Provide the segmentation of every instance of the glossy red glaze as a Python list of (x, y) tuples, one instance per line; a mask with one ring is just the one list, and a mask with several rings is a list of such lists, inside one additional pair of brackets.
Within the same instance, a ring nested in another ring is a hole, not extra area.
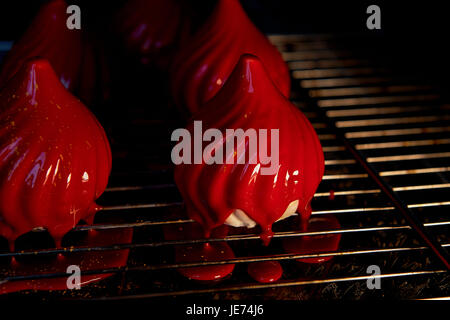
[[(260, 169), (269, 165), (262, 165), (257, 154), (249, 155), (257, 158), (257, 163), (251, 164), (246, 156), (245, 164), (237, 164), (235, 155), (234, 164), (180, 164), (175, 167), (175, 181), (184, 199), (189, 217), (202, 224), (206, 231), (223, 224), (235, 209), (241, 209), (263, 229), (262, 237), (267, 244), (271, 235), (271, 225), (282, 216), (289, 204), (295, 200), (299, 201), (298, 211), (306, 222), (311, 212), (309, 204), (322, 178), (324, 171), (324, 161), (322, 149), (318, 137), (309, 121), (289, 100), (284, 97), (274, 85), (259, 59), (250, 55), (244, 55), (222, 89), (193, 118), (202, 122), (204, 132), (211, 127), (221, 130), (224, 139), (215, 142), (217, 148), (224, 147), (227, 138), (225, 129), (279, 129), (279, 165), (275, 175), (260, 175)], [(194, 138), (193, 122), (187, 128)], [(245, 148), (247, 155), (250, 151), (247, 144)]]
[(196, 33), (189, 42), (174, 59), (171, 69), (171, 89), (176, 104), (181, 107), (187, 107), (190, 112), (194, 113), (216, 94), (226, 81), (236, 65), (242, 54), (252, 54), (260, 58), (275, 84), (287, 98), (290, 93), (290, 77), (288, 67), (277, 50), (269, 41), (252, 23), (237, 0), (219, 0), (212, 14), (205, 23)]
[[(226, 259), (231, 259), (235, 257), (231, 248), (224, 242), (214, 242), (210, 243), (206, 243), (189, 245), (175, 246), (175, 259), (176, 263), (191, 262), (219, 261)], [(225, 264), (223, 265), (214, 265), (201, 267), (181, 268), (177, 269), (178, 272), (189, 279), (200, 281), (213, 281), (222, 279), (231, 273), (234, 269), (235, 264)], [(204, 239), (204, 233), (201, 225), (195, 223), (185, 225), (175, 226), (168, 225), (164, 227), (164, 236), (166, 240), (187, 240)], [(210, 236), (213, 238), (224, 238), (228, 233), (228, 227), (223, 226), (214, 229)]]
[[(336, 234), (318, 235), (287, 238), (283, 239), (283, 246), (286, 252), (294, 254), (312, 254), (324, 252), (332, 252), (337, 250), (340, 242), (341, 234)], [(329, 230), (336, 230), (340, 229), (340, 225), (338, 219), (332, 215), (325, 216), (313, 217), (309, 220), (308, 228), (304, 232), (311, 232)], [(322, 256), (324, 257), (297, 259), (297, 261), (308, 263), (322, 263), (330, 260), (333, 256)]]
[[(66, 12), (68, 5), (64, 0), (52, 0), (43, 5), (24, 34), (14, 45), (3, 61), (0, 73), (0, 88), (4, 86), (24, 64), (28, 59), (38, 57), (47, 59), (50, 63), (64, 86), (69, 90), (80, 96), (83, 101), (88, 102), (92, 99), (94, 84), (96, 81), (96, 70), (93, 66), (92, 62), (94, 55), (90, 46), (86, 44), (81, 31), (76, 29), (69, 30), (66, 25), (66, 21), (69, 16)], [(89, 85), (88, 91), (86, 91), (86, 85)]]
[(47, 60), (35, 59), (27, 62), (0, 92), (0, 234), (10, 241), (11, 246), (17, 237), (37, 227), (43, 227), (47, 229), (58, 244), (63, 235), (77, 224), (81, 219), (86, 220), (95, 213), (98, 208), (94, 201), (102, 194), (106, 187), (111, 168), (111, 153), (108, 140), (102, 127), (92, 113), (76, 98), (63, 87)]
[(283, 269), (278, 261), (265, 261), (261, 262), (257, 262), (249, 264), (247, 269), (248, 273), (252, 278), (258, 282), (263, 283), (269, 283), (278, 281), (281, 277), (283, 273)]
[(82, 62), (82, 49), (81, 32), (78, 30), (69, 30), (66, 26), (66, 21), (68, 16), (66, 12), (67, 6), (65, 0), (53, 0), (41, 6), (42, 7), (23, 36), (16, 42), (4, 61), (0, 75), (0, 87), (4, 86), (29, 58), (36, 57), (40, 57), (48, 59), (64, 85), (68, 90), (74, 90), (78, 84), (78, 75)]
[[(97, 270), (115, 268), (125, 266), (127, 261), (129, 250), (124, 250), (116, 251), (112, 251), (69, 253), (65, 253), (57, 257), (54, 261), (45, 263), (26, 263), (14, 262), (8, 269), (6, 273), (10, 276), (14, 276), (59, 273), (67, 273), (67, 266), (74, 265), (79, 266), (82, 273), (92, 270)], [(67, 277), (14, 281), (0, 283), (0, 294), (26, 290), (67, 290), (67, 284), (69, 273)], [(79, 246), (87, 246), (91, 247), (100, 246), (110, 246), (116, 244), (122, 244), (131, 243), (133, 231), (130, 227), (118, 230), (102, 230), (100, 231), (90, 230), (85, 238), (76, 245)], [(81, 287), (111, 276), (112, 274), (103, 274), (99, 274), (85, 275), (81, 274)]]
[(116, 28), (122, 39), (127, 50), (137, 55), (142, 64), (154, 64), (166, 67), (169, 63), (170, 58), (173, 54), (184, 34), (188, 33), (189, 26), (187, 17), (183, 14), (181, 1), (173, 0), (131, 0), (126, 3), (119, 13), (116, 20)]
[[(197, 244), (186, 246), (178, 246), (175, 250), (175, 260), (177, 263), (188, 262), (196, 262), (219, 261), (235, 258), (234, 254), (230, 247), (226, 243), (220, 242), (210, 242), (212, 243)], [(181, 268), (177, 269), (182, 275), (192, 280), (203, 281), (213, 281), (222, 279), (231, 273), (234, 269), (235, 264), (220, 264), (218, 265), (214, 265), (199, 267)]]

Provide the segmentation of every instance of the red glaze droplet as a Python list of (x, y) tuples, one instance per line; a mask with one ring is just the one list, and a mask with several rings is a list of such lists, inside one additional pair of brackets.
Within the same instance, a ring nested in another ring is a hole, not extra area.
[[(174, 171), (176, 183), (185, 201), (188, 216), (202, 225), (207, 231), (223, 224), (230, 215), (237, 209), (241, 210), (261, 227), (263, 241), (267, 244), (271, 237), (271, 225), (281, 217), (291, 202), (298, 201), (297, 211), (303, 220), (307, 220), (311, 213), (309, 204), (322, 178), (324, 171), (324, 161), (322, 149), (318, 137), (309, 121), (291, 102), (284, 97), (274, 85), (259, 59), (250, 55), (243, 55), (227, 82), (214, 98), (206, 104), (204, 108), (194, 115), (193, 120), (202, 121), (202, 131), (212, 128), (219, 129), (224, 137), (215, 142), (215, 148), (225, 148), (227, 138), (226, 129), (241, 129), (268, 130), (268, 147), (270, 151), (270, 129), (279, 129), (279, 162), (272, 174), (260, 174), (263, 168), (267, 169), (268, 165), (262, 164), (257, 151), (249, 155), (250, 149), (247, 144), (245, 148), (246, 156), (245, 163), (238, 164), (234, 153), (234, 163), (214, 164), (181, 164), (176, 166)], [(194, 121), (187, 128), (194, 140)], [(257, 159), (255, 163), (250, 163), (249, 158)], [(195, 143), (191, 139), (191, 147)]]
[(263, 283), (269, 283), (278, 281), (281, 277), (283, 273), (283, 269), (278, 261), (265, 261), (261, 262), (250, 263), (247, 270), (249, 275), (258, 282)]
[[(287, 253), (296, 254), (312, 254), (324, 252), (332, 252), (337, 250), (340, 242), (341, 234), (336, 234), (318, 235), (287, 238), (283, 239), (283, 247)], [(340, 229), (340, 225), (338, 219), (332, 215), (326, 215), (328, 216), (313, 217), (309, 220), (309, 224), (305, 232), (310, 232), (319, 231)], [(307, 263), (322, 263), (330, 260), (333, 256), (323, 256), (324, 257), (298, 259), (297, 261)]]
[[(190, 245), (175, 246), (175, 262), (180, 263), (207, 261), (218, 261), (226, 259), (231, 259), (235, 257), (233, 251), (226, 242), (213, 242)], [(226, 264), (224, 265), (214, 265), (201, 267), (181, 268), (177, 269), (178, 272), (189, 279), (201, 281), (213, 281), (222, 279), (231, 273), (234, 268), (235, 264)], [(192, 223), (187, 225), (175, 226), (164, 226), (164, 236), (166, 240), (192, 240), (205, 238), (204, 229), (198, 224)], [(222, 226), (211, 231), (211, 238), (224, 238), (228, 233), (228, 227)]]
[(95, 117), (82, 103), (63, 87), (47, 60), (41, 59), (34, 59), (25, 64), (0, 92), (0, 235), (12, 242), (21, 235), (38, 227), (46, 228), (56, 241), (60, 239), (81, 220), (89, 219), (98, 209), (94, 201), (102, 194), (106, 187), (111, 168), (111, 151), (105, 132)]
[[(118, 251), (112, 251), (69, 253), (60, 254), (54, 261), (43, 263), (20, 263), (14, 260), (10, 265), (7, 271), (2, 273), (11, 276), (63, 273), (67, 273), (67, 267), (71, 265), (75, 265), (80, 267), (81, 273), (92, 270), (97, 270), (121, 267), (126, 265), (129, 250), (122, 250)], [(27, 280), (0, 282), (0, 294), (4, 294), (24, 290), (67, 290), (67, 281), (68, 276), (56, 278)], [(112, 230), (90, 231), (87, 235), (77, 246), (110, 246), (116, 244), (124, 244), (131, 243), (133, 232), (131, 228), (126, 228), (118, 230)], [(81, 287), (111, 276), (113, 274), (101, 274), (85, 275), (81, 274)]]
[(166, 69), (173, 55), (180, 45), (180, 42), (184, 42), (187, 34), (189, 33), (189, 19), (187, 15), (182, 13), (185, 9), (180, 1), (174, 0), (131, 0), (126, 2), (125, 6), (121, 9), (116, 19), (116, 28), (127, 50), (138, 56), (142, 65), (155, 64)]
[[(3, 62), (0, 74), (0, 89), (4, 86), (29, 59), (38, 57), (47, 59), (55, 71), (64, 87), (76, 94), (87, 103), (91, 101), (93, 94), (96, 72), (92, 62), (94, 58), (92, 49), (83, 38), (81, 30), (75, 29), (71, 30), (67, 28), (66, 22), (69, 15), (66, 12), (68, 5), (65, 0), (51, 0), (43, 5), (22, 37), (15, 43)], [(85, 87), (89, 84), (89, 88)]]
[(335, 199), (335, 191), (334, 190), (330, 190), (329, 193), (330, 193), (329, 196), (329, 200), (331, 200), (331, 201)]
[(225, 83), (243, 54), (252, 54), (260, 58), (274, 83), (284, 96), (289, 97), (290, 91), (290, 78), (289, 69), (278, 51), (269, 41), (252, 23), (241, 6), (238, 0), (218, 0), (214, 11), (204, 24), (174, 59), (171, 69), (171, 89), (176, 104), (181, 107), (186, 107), (191, 113), (195, 113), (199, 109), (216, 94)]

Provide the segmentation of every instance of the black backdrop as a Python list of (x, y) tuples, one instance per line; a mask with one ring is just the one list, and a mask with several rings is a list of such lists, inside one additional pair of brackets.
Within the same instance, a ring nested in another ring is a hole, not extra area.
[[(383, 45), (394, 57), (398, 57), (399, 63), (403, 63), (409, 67), (423, 70), (427, 77), (439, 79), (450, 85), (447, 74), (450, 70), (450, 50), (448, 45), (450, 36), (450, 14), (445, 5), (445, 1), (438, 1), (432, 0), (416, 2), (399, 0), (385, 1), (374, 0), (370, 1), (363, 0), (359, 1), (289, 0), (240, 0), (254, 23), (265, 32), (272, 33), (289, 33), (304, 32), (308, 33), (341, 32), (360, 32), (369, 34), (375, 32), (379, 33), (383, 38)], [(2, 0), (0, 4), (0, 40), (13, 40), (20, 36), (39, 7), (44, 0)], [(67, 2), (79, 4), (82, 9), (82, 19), (86, 19), (90, 23), (102, 23), (114, 9), (126, 0), (109, 1), (105, 0), (73, 0)], [(368, 30), (365, 23), (367, 18), (366, 9), (369, 4), (377, 4), (381, 7), (382, 31), (377, 31)], [(192, 4), (200, 10), (211, 5), (216, 0), (192, 0)]]

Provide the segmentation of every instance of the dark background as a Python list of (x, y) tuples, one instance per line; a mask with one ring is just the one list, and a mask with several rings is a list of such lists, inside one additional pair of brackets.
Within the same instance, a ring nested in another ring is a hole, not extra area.
[[(284, 0), (240, 0), (251, 18), (260, 29), (267, 33), (339, 33), (343, 32), (358, 33), (365, 33), (369, 36), (377, 32), (383, 40), (379, 45), (400, 62), (408, 67), (420, 69), (429, 77), (438, 78), (448, 84), (447, 75), (450, 70), (450, 51), (449, 47), (450, 15), (444, 1), (422, 1), (418, 2), (404, 1), (362, 1)], [(27, 26), (39, 7), (45, 0), (26, 1), (20, 0), (13, 1), (2, 1), (0, 5), (0, 40), (12, 40), (17, 39)], [(124, 0), (109, 1), (105, 0), (73, 0), (67, 2), (81, 5), (82, 11), (82, 23), (93, 24), (98, 23), (107, 24), (109, 15), (122, 5)], [(372, 4), (378, 4), (381, 9), (382, 30), (367, 30), (366, 25), (366, 8)], [(200, 11), (204, 8), (213, 5), (215, 0), (191, 0), (192, 5)]]
[[(240, 0), (252, 19), (263, 31), (272, 33), (321, 32), (353, 32), (366, 31), (365, 24), (367, 16), (365, 12), (367, 7), (372, 4), (376, 4), (381, 7), (383, 32), (388, 34), (415, 37), (425, 40), (433, 33), (438, 33), (444, 37), (444, 31), (449, 31), (448, 22), (450, 13), (442, 1), (424, 1), (416, 2), (399, 0), (389, 1), (356, 1), (348, 0), (344, 1), (302, 0)], [(17, 0), (13, 1), (2, 1), (0, 5), (0, 38), (12, 40), (16, 38), (26, 26), (44, 0)], [(73, 0), (67, 2), (82, 5), (82, 13), (91, 16), (97, 20), (100, 16), (105, 16), (127, 0), (120, 0), (111, 1), (103, 0)], [(199, 7), (206, 6), (216, 0), (192, 0), (192, 5)]]

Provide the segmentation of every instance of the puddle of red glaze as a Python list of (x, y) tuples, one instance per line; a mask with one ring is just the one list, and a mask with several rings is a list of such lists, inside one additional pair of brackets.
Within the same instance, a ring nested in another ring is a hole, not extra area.
[[(311, 254), (325, 252), (332, 252), (337, 250), (340, 242), (341, 234), (337, 233), (335, 234), (318, 235), (295, 237), (283, 239), (283, 247), (287, 253), (296, 254)], [(340, 225), (338, 219), (332, 215), (324, 215), (322, 216), (310, 218), (307, 228), (304, 232), (310, 232), (319, 231), (340, 229)], [(297, 261), (308, 263), (322, 263), (330, 260), (333, 256), (322, 256), (324, 257), (297, 259)]]
[(258, 282), (263, 283), (269, 283), (274, 282), (280, 279), (283, 273), (283, 269), (278, 261), (265, 261), (259, 262), (250, 263), (247, 269), (248, 273), (252, 278)]
[[(51, 261), (36, 263), (24, 263), (13, 259), (7, 269), (2, 274), (7, 272), (8, 276), (14, 276), (57, 273), (66, 273), (68, 266), (73, 265), (79, 266), (81, 271), (81, 285), (82, 287), (88, 284), (104, 279), (112, 275), (111, 273), (105, 274), (83, 275), (85, 271), (113, 268), (124, 266), (127, 262), (129, 250), (110, 250), (112, 251), (72, 252), (61, 254)], [(67, 280), (72, 273), (64, 277), (44, 279), (24, 280), (2, 282), (0, 278), (0, 294), (8, 293), (25, 290), (67, 290)], [(128, 228), (116, 230), (92, 230), (88, 231), (86, 236), (76, 246), (87, 246), (91, 247), (100, 246), (108, 246), (116, 244), (120, 244), (131, 243), (134, 229)]]
[[(218, 242), (212, 241), (212, 242), (188, 245), (179, 245), (175, 246), (175, 262), (180, 263), (216, 261), (235, 258), (233, 251), (226, 242)], [(222, 279), (229, 275), (234, 270), (235, 264), (222, 264), (220, 265), (214, 265), (198, 267), (182, 268), (178, 268), (177, 271), (188, 279), (200, 281), (214, 281)], [(205, 238), (203, 229), (198, 223), (190, 223), (185, 225), (173, 226), (168, 225), (164, 227), (164, 235), (166, 240), (192, 240)], [(228, 233), (228, 226), (222, 226), (212, 230), (210, 238), (224, 238)]]

